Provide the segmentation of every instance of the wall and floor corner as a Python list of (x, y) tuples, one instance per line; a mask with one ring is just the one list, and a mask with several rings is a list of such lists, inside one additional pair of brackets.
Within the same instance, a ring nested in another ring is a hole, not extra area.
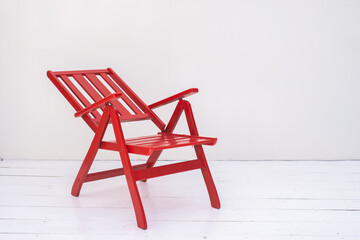
[[(7, 159), (82, 159), (89, 145), (92, 134), (82, 121), (73, 117), (74, 111), (46, 77), (46, 70), (63, 70), (101, 68), (112, 67), (149, 104), (171, 94), (193, 87), (200, 88), (200, 93), (191, 97), (200, 133), (206, 136), (216, 136), (219, 140), (215, 147), (206, 149), (208, 158), (220, 160), (240, 159), (320, 159), (360, 159), (360, 153), (360, 66), (360, 2), (350, 0), (308, 1), (135, 1), (8, 1), (0, 0), (0, 111), (0, 157)], [(156, 131), (148, 125), (129, 124), (128, 134), (133, 135)], [(161, 116), (168, 120), (174, 105), (158, 111)], [(170, 151), (164, 155), (166, 159), (183, 159), (187, 157)], [(100, 157), (107, 159), (117, 158), (117, 155), (105, 154)], [(186, 131), (184, 124), (178, 131)]]

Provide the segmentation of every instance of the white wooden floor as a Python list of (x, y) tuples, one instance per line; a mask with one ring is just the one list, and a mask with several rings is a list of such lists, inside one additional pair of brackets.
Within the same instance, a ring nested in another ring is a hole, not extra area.
[[(71, 197), (70, 192), (72, 182), (81, 163), (80, 161), (12, 160), (2, 160), (0, 164), (0, 240), (55, 239), (120, 239), (271, 239), (309, 239), (313, 240), (324, 239), (360, 239), (360, 161), (209, 161), (219, 193), (222, 205), (220, 210), (211, 208), (204, 183), (199, 170), (149, 180), (147, 183), (138, 182), (148, 222), (148, 230), (138, 230), (124, 177), (119, 177), (84, 184), (79, 198)], [(102, 170), (121, 166), (119, 161), (106, 161), (96, 160), (93, 170)], [(160, 161), (160, 165), (170, 162)]]

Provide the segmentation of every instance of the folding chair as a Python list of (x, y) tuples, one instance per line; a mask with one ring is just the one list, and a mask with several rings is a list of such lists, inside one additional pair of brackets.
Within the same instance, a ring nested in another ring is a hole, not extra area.
[[(71, 195), (78, 197), (83, 183), (117, 176), (125, 175), (135, 212), (138, 228), (147, 229), (147, 223), (142, 203), (137, 186), (136, 181), (177, 173), (197, 169), (201, 170), (209, 195), (212, 207), (220, 209), (220, 201), (201, 145), (215, 145), (217, 139), (199, 136), (190, 103), (182, 99), (198, 92), (197, 88), (192, 88), (147, 106), (111, 68), (97, 70), (46, 72), (49, 78), (62, 94), (76, 110), (75, 117), (81, 117), (95, 133), (94, 137), (73, 185)], [(176, 148), (193, 145), (198, 159), (155, 167), (153, 167), (164, 149)], [(119, 152), (123, 168), (119, 168), (100, 172), (89, 173), (90, 168), (99, 149), (105, 149)], [(162, 131), (157, 134), (149, 136), (143, 136), (135, 138), (125, 139), (122, 129), (122, 122), (150, 120)], [(177, 105), (167, 125), (153, 112), (153, 109), (178, 100)], [(187, 122), (191, 135), (173, 134), (174, 129), (183, 111), (185, 112)], [(145, 164), (131, 165), (129, 154), (130, 153), (150, 156)], [(113, 125), (115, 141), (103, 141), (104, 134), (109, 123)]]

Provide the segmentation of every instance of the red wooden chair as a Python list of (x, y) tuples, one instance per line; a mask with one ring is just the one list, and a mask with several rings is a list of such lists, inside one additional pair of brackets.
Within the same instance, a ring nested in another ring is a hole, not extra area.
[[(77, 197), (84, 182), (88, 182), (117, 176), (125, 175), (135, 212), (138, 228), (147, 229), (147, 224), (143, 207), (137, 187), (136, 181), (141, 180), (146, 181), (146, 179), (197, 169), (201, 170), (209, 195), (212, 207), (220, 209), (220, 201), (201, 145), (214, 145), (217, 139), (199, 136), (190, 103), (182, 99), (199, 91), (195, 88), (189, 89), (147, 106), (111, 68), (99, 70), (69, 71), (53, 72), (48, 70), (47, 75), (63, 95), (76, 110), (75, 117), (81, 117), (95, 133), (94, 137), (73, 185), (71, 194)], [(197, 158), (194, 160), (154, 167), (157, 160), (164, 149), (176, 148), (184, 146), (194, 146)], [(105, 149), (119, 152), (123, 168), (91, 173), (89, 171), (98, 149)], [(122, 130), (122, 122), (150, 120), (162, 131), (155, 135), (125, 139)], [(173, 114), (167, 125), (154, 113), (153, 109), (177, 100), (178, 103)], [(174, 134), (173, 131), (183, 111), (184, 110), (191, 135)], [(145, 164), (131, 165), (129, 154), (130, 153), (150, 156)], [(115, 141), (102, 141), (103, 137), (109, 123), (112, 123), (115, 136)], [(76, 86), (81, 86), (81, 92)]]

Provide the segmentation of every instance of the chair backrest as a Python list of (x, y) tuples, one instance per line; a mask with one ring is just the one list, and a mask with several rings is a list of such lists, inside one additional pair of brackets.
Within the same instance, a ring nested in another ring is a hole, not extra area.
[[(165, 125), (158, 117), (130, 88), (110, 67), (106, 69), (94, 70), (68, 71), (58, 71), (56, 72), (48, 71), (47, 74), (49, 78), (74, 108), (77, 111), (81, 110), (95, 102), (100, 100), (116, 91), (122, 93), (121, 98), (112, 102), (112, 104), (119, 114), (122, 122), (127, 121), (135, 121), (151, 119), (162, 131), (164, 129)], [(96, 131), (99, 122), (102, 114), (103, 108), (83, 116), (82, 117), (92, 130)]]

